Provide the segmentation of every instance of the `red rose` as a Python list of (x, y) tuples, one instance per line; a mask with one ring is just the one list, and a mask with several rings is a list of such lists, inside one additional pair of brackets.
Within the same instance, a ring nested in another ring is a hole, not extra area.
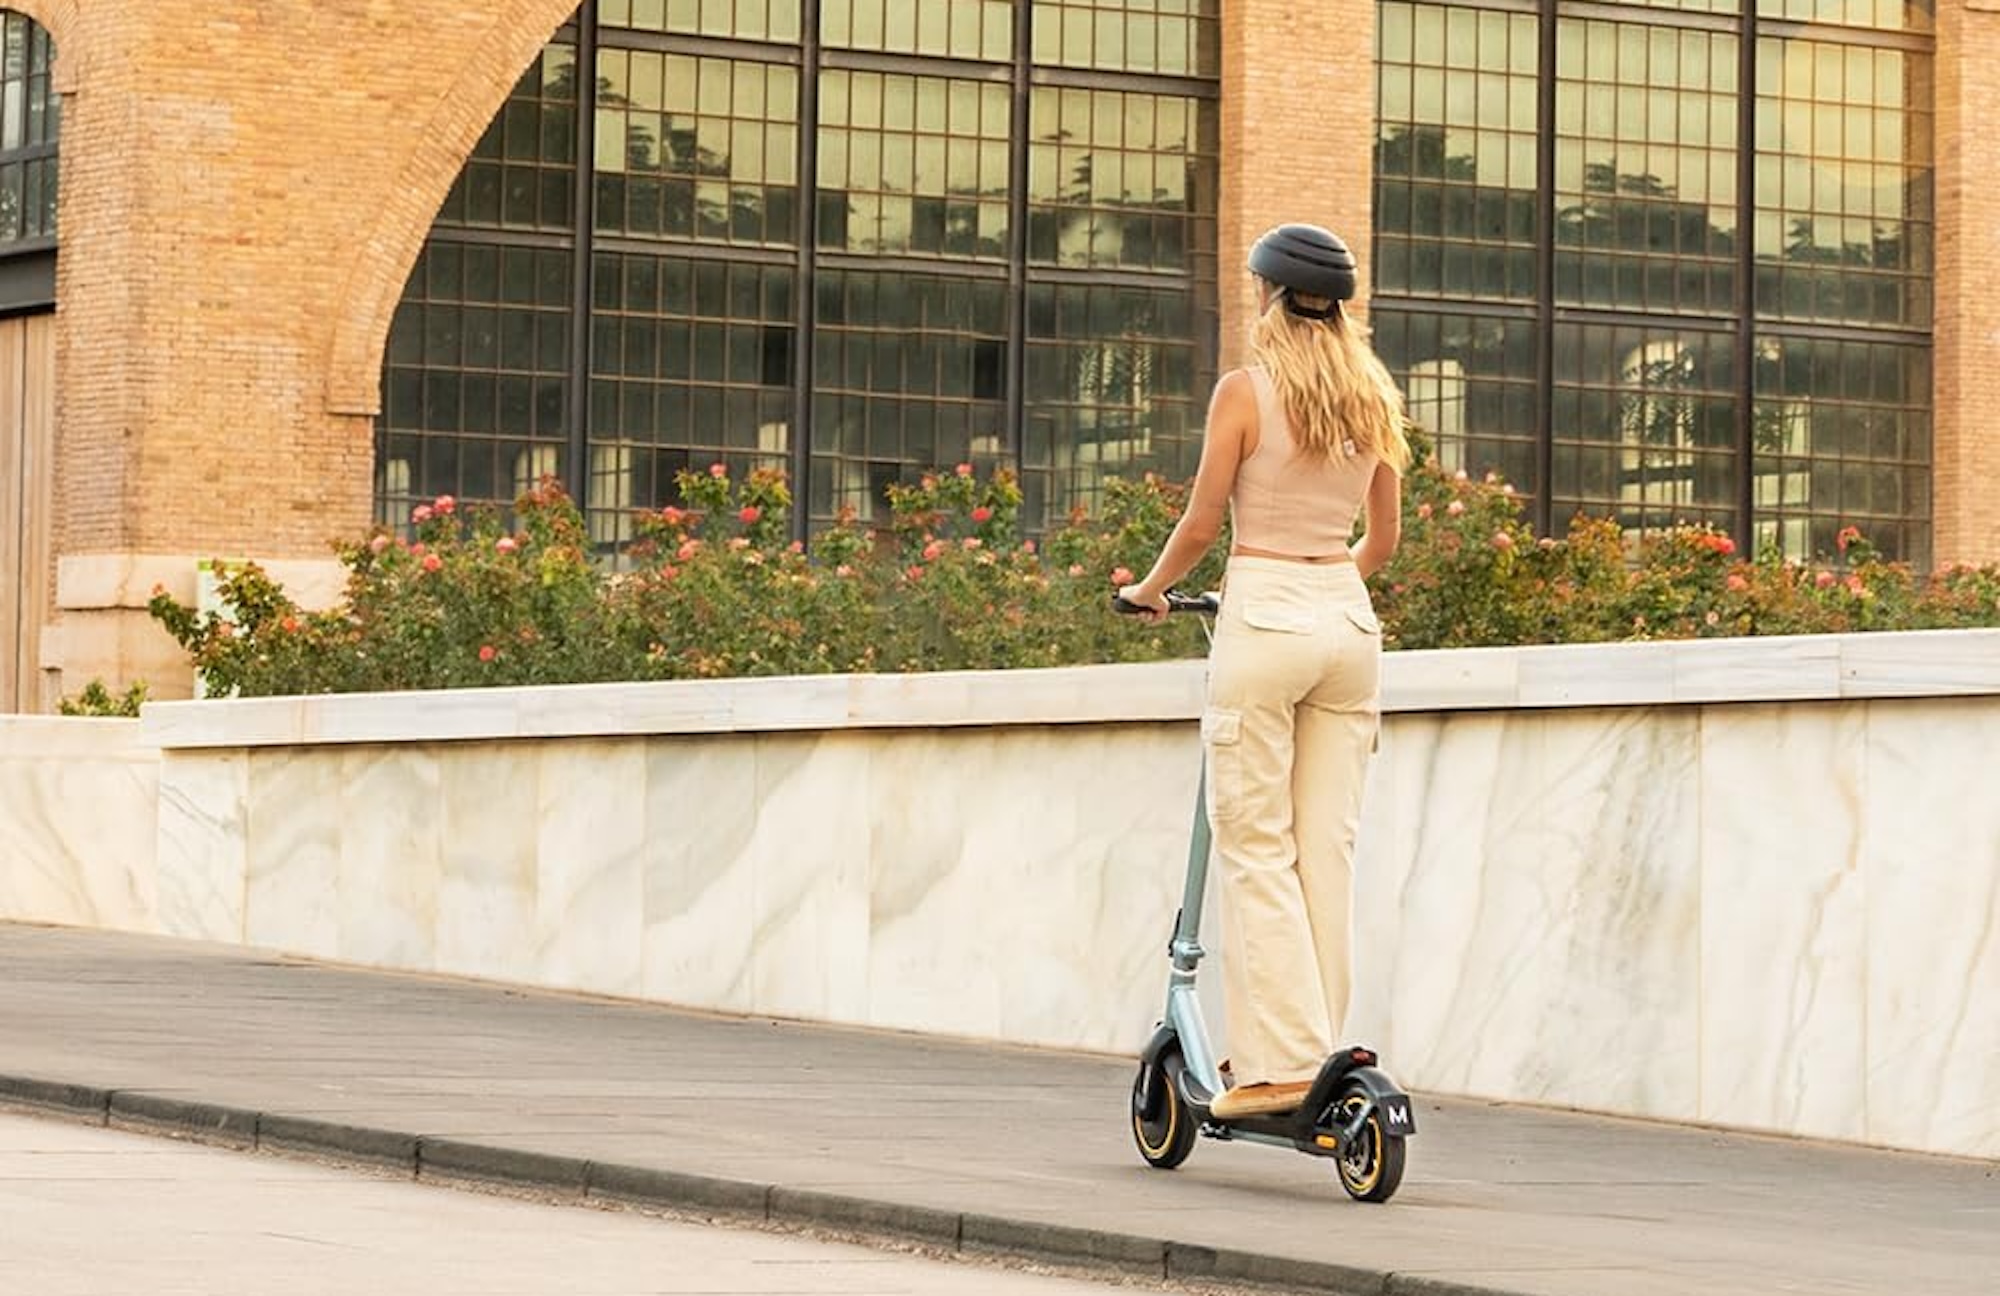
[(972, 510), (970, 517), (976, 523), (982, 524), (989, 521), (993, 515), (993, 510), (989, 507), (981, 506)]
[(433, 573), (441, 569), (443, 565), (442, 560), (435, 554), (426, 554), (422, 561), (423, 570)]
[(497, 650), (491, 644), (481, 646), (478, 653), (480, 661), (489, 663), (495, 659), (497, 655)]
[(761, 518), (761, 509), (754, 505), (746, 505), (738, 513), (739, 521), (746, 525), (754, 524)]

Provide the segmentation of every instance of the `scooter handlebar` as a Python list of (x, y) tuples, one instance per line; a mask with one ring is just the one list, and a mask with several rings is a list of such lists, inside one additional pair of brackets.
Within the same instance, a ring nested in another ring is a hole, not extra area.
[[(1220, 611), (1220, 595), (1213, 592), (1193, 595), (1170, 590), (1165, 596), (1169, 613), (1199, 613), (1213, 615)], [(1111, 598), (1114, 612), (1127, 615), (1138, 614), (1148, 610), (1140, 605), (1129, 602), (1121, 596), (1115, 595)]]

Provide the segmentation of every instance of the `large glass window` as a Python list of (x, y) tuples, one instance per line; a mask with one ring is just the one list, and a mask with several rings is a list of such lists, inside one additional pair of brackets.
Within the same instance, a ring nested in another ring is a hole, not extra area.
[[(628, 535), (630, 510), (671, 501), (676, 469), (715, 461), (789, 468), (811, 519), (881, 509), (886, 485), (964, 461), (1021, 470), (1033, 529), (1092, 499), (1105, 472), (1191, 474), (1198, 457), (1199, 400), (1215, 372), (1216, 0), (817, 0), (598, 0), (583, 7), (514, 90), (447, 200), (392, 330), (378, 443), (379, 516), (400, 524), (415, 501), (440, 491), (496, 501), (551, 470), (581, 495), (600, 544)], [(524, 300), (507, 294), (521, 272), (533, 288)]]
[(0, 9), (0, 245), (52, 240), (56, 232), (57, 186), (57, 145), (60, 126), (60, 98), (53, 92), (51, 74), (54, 51), (47, 31), (22, 14)]
[(1932, 121), (1928, 8), (1895, 0), (1760, 0), (1764, 25), (1746, 48), (1747, 17), (1735, 0), (1541, 6), (1537, 13), (1495, 0), (1434, 4), (1386, 0), (1381, 6), (1376, 170), (1379, 273), (1372, 307), (1379, 342), (1447, 466), (1501, 470), (1532, 494), (1543, 526), (1559, 529), (1577, 512), (1614, 516), (1635, 531), (1704, 520), (1797, 557), (1831, 550), (1840, 526), (1858, 524), (1889, 553), (1922, 564), (1929, 558)]

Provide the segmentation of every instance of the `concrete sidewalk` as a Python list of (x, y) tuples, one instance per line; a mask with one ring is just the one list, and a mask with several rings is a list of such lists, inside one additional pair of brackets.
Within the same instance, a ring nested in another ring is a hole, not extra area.
[(1530, 1296), (1672, 1296), (1799, 1292), (1990, 1296), (2000, 1282), (2000, 1163), (1955, 1161), (1424, 1097), (1405, 1189), (1387, 1208), (1349, 1203), (1326, 1163), (1256, 1148), (1203, 1143), (1183, 1170), (1165, 1175), (1139, 1163), (1125, 1123), (1129, 1062), (862, 1031), (727, 1018), (432, 978), (366, 972), (174, 941), (0, 925), (0, 1102), (28, 1100), (137, 1126), (204, 1127), (216, 1141), (372, 1156), (427, 1174), (525, 1178), (550, 1188), (925, 1239), (941, 1246), (1088, 1261), (1155, 1278), (1261, 1278), (1292, 1287), (1391, 1296), (1502, 1291)]

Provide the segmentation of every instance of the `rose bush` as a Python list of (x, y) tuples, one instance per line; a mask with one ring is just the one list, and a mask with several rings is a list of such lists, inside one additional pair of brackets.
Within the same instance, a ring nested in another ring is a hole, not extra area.
[[(1109, 614), (1110, 594), (1150, 564), (1186, 505), (1188, 486), (1153, 476), (1105, 482), (1098, 507), (1036, 541), (1020, 534), (1021, 491), (1011, 473), (960, 465), (891, 489), (884, 529), (863, 529), (849, 512), (805, 544), (791, 540), (792, 490), (782, 473), (757, 470), (738, 482), (721, 466), (679, 476), (680, 504), (639, 515), (636, 541), (608, 563), (593, 553), (581, 513), (557, 483), (546, 480), (506, 513), (441, 497), (416, 510), (408, 537), (381, 530), (338, 549), (349, 574), (343, 601), (329, 610), (303, 611), (255, 564), (222, 571), (216, 611), (200, 612), (157, 590), (150, 609), (189, 653), (210, 694), (248, 695), (730, 676), (1019, 667), (1160, 659), (1200, 654), (1205, 643), (1191, 617), (1144, 625)], [(1729, 536), (1691, 525), (1633, 541), (1611, 520), (1578, 518), (1562, 538), (1534, 536), (1518, 494), (1504, 481), (1418, 465), (1406, 481), (1404, 541), (1394, 562), (1371, 581), (1389, 647), (1418, 648), (2000, 624), (2000, 567), (1951, 567), (1925, 578), (1884, 558), (1851, 527), (1825, 563), (1738, 554)], [(1226, 535), (1182, 587), (1217, 588), (1227, 547)]]

